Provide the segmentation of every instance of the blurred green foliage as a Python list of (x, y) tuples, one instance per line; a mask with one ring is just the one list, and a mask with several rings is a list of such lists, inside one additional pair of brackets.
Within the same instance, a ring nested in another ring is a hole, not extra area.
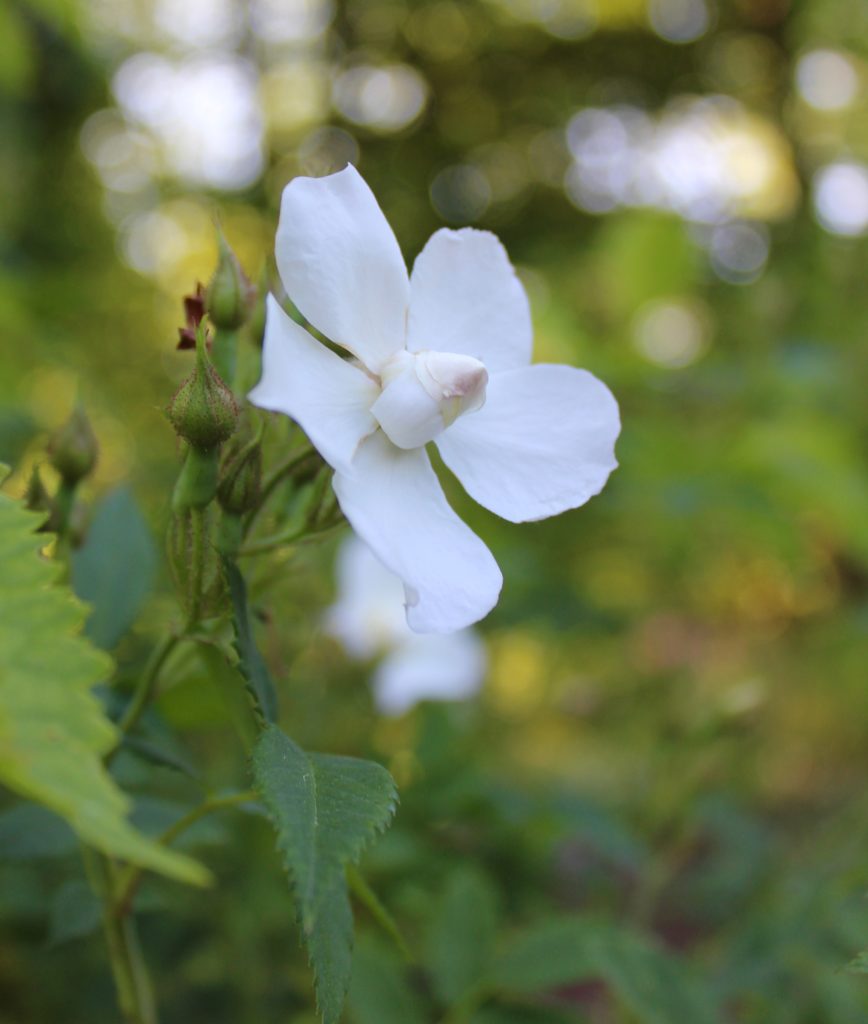
[[(824, 230), (811, 205), (818, 170), (837, 157), (868, 161), (868, 7), (845, 0), (720, 0), (697, 39), (678, 45), (651, 31), (660, 3), (378, 0), (286, 4), (304, 29), (280, 40), (242, 26), (202, 45), (242, 55), (258, 73), (265, 121), (263, 174), (231, 192), (188, 179), (151, 148), (145, 185), (123, 189), (93, 139), (117, 113), (115, 70), (140, 50), (187, 60), (181, 4), (14, 0), (0, 7), (0, 458), (15, 465), (10, 491), (20, 495), (49, 435), (81, 397), (101, 443), (93, 528), (104, 532), (129, 480), (155, 539), (164, 536), (177, 452), (163, 411), (191, 361), (174, 347), (182, 295), (211, 273), (215, 252), (210, 214), (217, 213), (251, 277), (268, 258), (282, 185), (295, 173), (322, 173), (351, 157), (377, 194), (409, 260), (442, 222), (468, 218), (497, 232), (526, 277), (535, 319), (537, 359), (582, 364), (608, 383), (621, 403), (620, 470), (588, 507), (544, 523), (511, 527), (470, 504), (450, 481), (450, 498), (491, 546), (507, 579), (501, 603), (483, 627), (493, 663), (483, 696), (473, 706), (423, 707), (397, 721), (376, 718), (361, 669), (310, 626), (310, 612), (330, 601), (332, 543), (276, 558), (250, 582), (254, 617), (288, 730), (306, 748), (376, 758), (390, 767), (402, 797), (394, 827), (363, 861), (364, 875), (397, 920), (417, 962), (406, 966), (361, 904), (355, 909), (361, 938), (346, 1020), (360, 1024), (688, 1021), (729, 1020), (757, 1024), (851, 1024), (868, 1016), (866, 978), (843, 969), (868, 942), (865, 752), (868, 747), (868, 517), (866, 368), (868, 241)], [(149, 877), (139, 893), (143, 939), (157, 982), (165, 1022), (313, 1022), (308, 972), (270, 830), (257, 816), (222, 813), (184, 840), (221, 880), (207, 896)], [(682, 95), (730, 95), (775, 136), (777, 213), (743, 213), (770, 245), (767, 263), (744, 284), (717, 274), (702, 227), (666, 210), (622, 205), (595, 216), (572, 205), (562, 185), (571, 160), (564, 129), (577, 110), (630, 104), (654, 113)], [(0, 820), (0, 1023), (111, 1020), (113, 995), (98, 934), (80, 937), (94, 921), (68, 834), (10, 800)], [(136, 825), (155, 835), (208, 791), (244, 776), (244, 753), (227, 743), (225, 711), (199, 660), (180, 654), (168, 689), (114, 772), (137, 797)], [(397, 129), (354, 121), (329, 105), (329, 82), (350, 67), (400, 64), (416, 70), (428, 91), (424, 107)], [(164, 575), (129, 633), (126, 607), (90, 623), (131, 679), (172, 608)], [(846, 52), (860, 84), (850, 107), (824, 115), (794, 88), (800, 56), (819, 47)], [(128, 553), (139, 580), (152, 574), (150, 541), (139, 533)], [(281, 5), (212, 5), (244, 14)]]

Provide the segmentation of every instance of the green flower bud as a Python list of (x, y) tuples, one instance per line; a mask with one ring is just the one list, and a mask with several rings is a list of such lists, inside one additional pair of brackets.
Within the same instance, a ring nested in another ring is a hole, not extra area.
[(212, 323), (219, 329), (235, 330), (243, 325), (249, 314), (252, 295), (250, 284), (243, 272), (237, 259), (221, 231), (218, 231), (218, 246), (219, 252), (217, 268), (208, 288), (207, 295), (207, 311)]
[(254, 507), (259, 497), (262, 472), (262, 457), (260, 439), (258, 435), (250, 442), (227, 455), (221, 468), (217, 488), (217, 499), (224, 511), (236, 515), (242, 515)]
[(90, 423), (82, 407), (77, 405), (68, 421), (54, 436), (49, 445), (50, 461), (61, 477), (64, 483), (74, 486), (92, 471), (97, 461), (98, 445)]
[(42, 481), (38, 465), (34, 466), (31, 473), (24, 498), (24, 504), (27, 509), (34, 511), (49, 512), (52, 506), (52, 502), (49, 494)]
[(24, 498), (24, 504), (27, 509), (45, 514), (45, 519), (37, 532), (57, 532), (58, 526), (58, 512), (55, 501), (50, 496), (42, 480), (39, 467), (34, 465)]
[(201, 325), (197, 330), (196, 347), (196, 364), (194, 370), (177, 391), (166, 412), (169, 419), (178, 435), (188, 441), (192, 448), (205, 452), (218, 447), (234, 432), (237, 423), (238, 410), (232, 394), (209, 361), (204, 345), (204, 330)]

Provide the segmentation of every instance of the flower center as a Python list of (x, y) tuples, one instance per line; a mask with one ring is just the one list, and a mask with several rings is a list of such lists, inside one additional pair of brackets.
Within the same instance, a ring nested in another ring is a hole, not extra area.
[(381, 374), (382, 391), (370, 410), (390, 440), (400, 448), (409, 449), (419, 447), (430, 441), (463, 414), (478, 410), (484, 403), (488, 374), (483, 363), (470, 356), (425, 350), (415, 353), (403, 351), (395, 355), (384, 368)]

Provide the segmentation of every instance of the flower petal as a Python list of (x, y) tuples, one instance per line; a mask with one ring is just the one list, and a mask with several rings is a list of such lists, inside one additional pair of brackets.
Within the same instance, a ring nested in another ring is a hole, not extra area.
[(362, 370), (337, 356), (291, 319), (270, 294), (268, 299), (261, 380), (248, 396), (252, 403), (264, 409), (282, 412), (297, 421), (326, 460), (335, 468), (348, 467), (362, 439), (378, 428), (369, 410), (378, 393), (378, 387)]
[(276, 241), (276, 262), (286, 291), (305, 318), (326, 336), (352, 353), (375, 374), (390, 355), (405, 347), (406, 312), (409, 299), (409, 283), (405, 264), (395, 237), (368, 185), (350, 164), (341, 172), (320, 178), (297, 177), (284, 189)]
[(532, 328), (529, 303), (501, 242), (490, 232), (465, 228), (460, 230), (441, 229), (433, 235), (415, 261), (411, 277), (407, 346), (410, 351), (429, 349), (469, 355), (483, 362), (490, 373), (525, 366), (530, 362), (532, 346)]
[(404, 604), (404, 589), (400, 579), (388, 570), (365, 544), (351, 533), (343, 542), (338, 550), (335, 564), (338, 591), (337, 600), (326, 611), (323, 624), (326, 631), (340, 641), (349, 654), (359, 659), (368, 658), (381, 651), (390, 649), (416, 636), (407, 625)]
[(568, 366), (539, 364), (493, 376), (489, 382), (486, 403), (480, 411), (461, 417), (435, 441), (446, 464), (456, 475), (468, 493), (483, 506), (511, 522), (538, 520), (578, 506), (600, 491), (615, 466), (614, 444), (620, 429), (618, 406), (608, 388), (587, 371)]
[(386, 657), (376, 669), (373, 679), (375, 701), (380, 711), (387, 715), (400, 715), (421, 700), (463, 700), (474, 696), (479, 690), (486, 672), (487, 660), (485, 646), (474, 631), (468, 629), (445, 635), (413, 635)]
[(401, 450), (391, 443), (380, 430), (361, 444), (350, 471), (335, 473), (334, 490), (349, 522), (383, 564), (403, 581), (405, 591), (408, 623), (414, 631), (442, 633), (458, 630), (484, 617), (495, 606), (502, 584), (501, 572), (487, 547), (450, 508), (424, 448)]

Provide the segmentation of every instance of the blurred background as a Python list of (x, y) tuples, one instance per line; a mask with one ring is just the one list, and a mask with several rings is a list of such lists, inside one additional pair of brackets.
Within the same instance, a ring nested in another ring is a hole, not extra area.
[[(409, 263), (438, 226), (473, 224), (499, 234), (531, 295), (538, 359), (584, 365), (609, 384), (622, 406), (619, 470), (588, 507), (544, 523), (511, 527), (472, 505), (449, 480), (449, 497), (493, 549), (507, 580), (500, 604), (481, 628), (491, 665), (480, 697), (462, 705), (424, 705), (397, 719), (377, 716), (366, 683), (371, 665), (355, 665), (309, 616), (334, 599), (334, 542), (273, 563), (257, 584), (264, 646), (282, 695), (285, 727), (307, 747), (377, 757), (395, 774), (403, 798), (395, 826), (370, 854), (364, 870), (436, 980), (409, 979), (415, 1008), (382, 995), (403, 970), (362, 910), (360, 959), (346, 1020), (359, 1024), (404, 1024), (440, 1020), (443, 907), (487, 907), (502, 939), (553, 913), (591, 913), (634, 929), (706, 985), (719, 1020), (770, 1024), (851, 1024), (868, 1018), (868, 981), (844, 967), (868, 942), (868, 672), (868, 480), (865, 473), (868, 286), (868, 5), (845, 0), (18, 0), (0, 5), (0, 459), (16, 466), (10, 491), (20, 494), (49, 434), (82, 398), (102, 445), (92, 499), (129, 480), (158, 548), (177, 462), (175, 439), (162, 411), (191, 362), (175, 345), (182, 295), (213, 272), (217, 215), (251, 278), (269, 265), (281, 189), (295, 174), (323, 175), (355, 162), (377, 195)], [(192, 836), (223, 882), (208, 898), (153, 879), (141, 892), (143, 936), (167, 1021), (312, 1023), (309, 979), (272, 838), (263, 822), (229, 817)], [(37, 862), (0, 852), (0, 1022), (109, 1021), (113, 999), (99, 935), (60, 935), (47, 914), (82, 877), (76, 856)], [(161, 698), (153, 728), (184, 735), (209, 786), (239, 780), (244, 759), (227, 745), (224, 715), (194, 663)], [(694, 1022), (685, 1015), (646, 1016), (610, 983), (559, 988), (518, 1009), (483, 1007), (470, 1019), (488, 1024)], [(118, 759), (143, 827), (160, 828), (196, 797), (200, 780)], [(164, 571), (135, 631), (119, 643), (118, 664), (135, 667), (173, 606)]]

